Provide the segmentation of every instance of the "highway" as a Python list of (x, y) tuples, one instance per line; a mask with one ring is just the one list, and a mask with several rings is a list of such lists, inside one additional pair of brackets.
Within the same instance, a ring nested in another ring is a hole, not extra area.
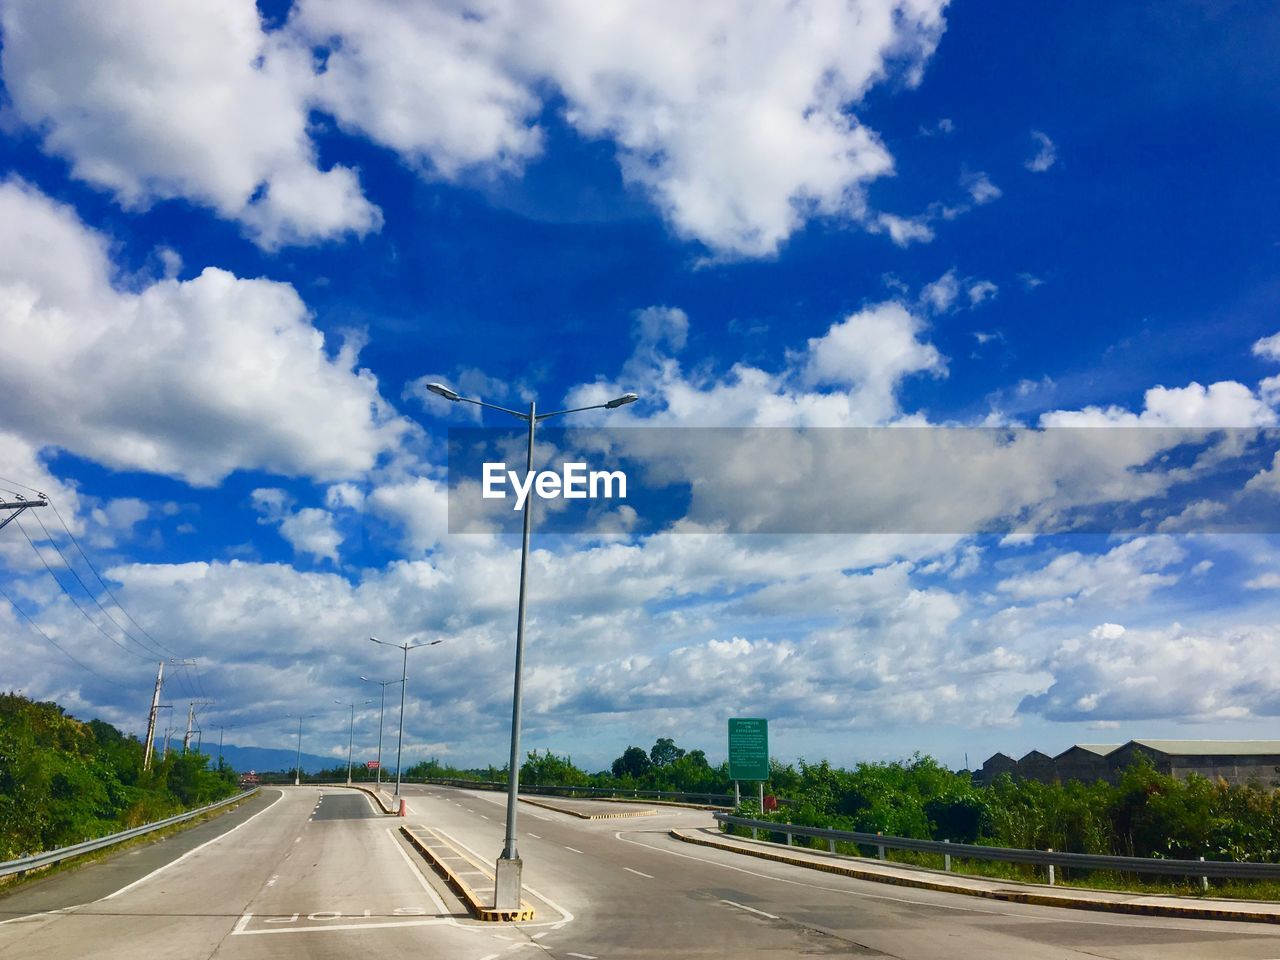
[(575, 960), (678, 956), (682, 958), (848, 956), (949, 960), (973, 958), (1280, 958), (1280, 931), (1266, 925), (1117, 916), (1002, 903), (858, 881), (684, 844), (667, 837), (667, 829), (710, 823), (703, 811), (663, 807), (654, 816), (590, 821), (522, 803), (520, 824), (527, 893), (538, 914), (532, 924), (484, 924), (473, 921), (396, 831), (400, 823), (427, 825), (491, 862), (501, 847), (505, 796), (489, 792), (405, 785), (411, 813), (404, 821), (377, 813), (366, 795), (336, 787), (269, 788), (246, 807), (165, 842), (43, 880), (0, 900), (0, 958), (340, 958), (361, 954), (441, 957), (476, 960), (538, 955)]

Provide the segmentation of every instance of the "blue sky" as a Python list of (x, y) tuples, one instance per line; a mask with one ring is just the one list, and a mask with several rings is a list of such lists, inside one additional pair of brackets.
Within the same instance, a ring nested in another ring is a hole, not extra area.
[[(1280, 402), (1280, 206), (1273, 173), (1280, 140), (1280, 15), (1268, 4), (1175, 3), (1084, 11), (1072, 5), (996, 8), (931, 0), (714, 5), (394, 4), (381, 0), (192, 3), (177, 19), (140, 0), (66, 5), (0, 1), (0, 320), (11, 344), (0, 364), (9, 415), (0, 426), (0, 477), (48, 492), (115, 596), (79, 567), (100, 608), (61, 564), (82, 562), (55, 518), (21, 521), (86, 615), (57, 586), (15, 523), (0, 534), (5, 589), (26, 615), (97, 674), (68, 663), (6, 603), (0, 609), (8, 656), (0, 682), (139, 731), (153, 675), (147, 641), (116, 605), (201, 672), (174, 680), (174, 703), (207, 693), (204, 727), (227, 725), (229, 741), (274, 746), (288, 741), (286, 715), (361, 695), (358, 676), (396, 667), (363, 637), (446, 637), (411, 679), (410, 755), (486, 764), (504, 756), (518, 546), (503, 537), (450, 536), (444, 526), (446, 428), (477, 422), (420, 389), (433, 378), (503, 403), (567, 404), (633, 388), (643, 396), (617, 423), (672, 426), (1100, 425), (1273, 427)], [(772, 716), (776, 753), (845, 762), (931, 750), (948, 762), (1134, 736), (1270, 736), (1280, 706), (1273, 536), (1044, 537), (1029, 543), (969, 536), (674, 536), (548, 539), (533, 569), (528, 748), (553, 748), (602, 767), (627, 745), (669, 735), (720, 756), (727, 715)], [(309, 733), (309, 751), (342, 751), (343, 711)], [(1274, 497), (1275, 472), (1262, 471), (1250, 490)], [(368, 748), (377, 715), (358, 713)]]

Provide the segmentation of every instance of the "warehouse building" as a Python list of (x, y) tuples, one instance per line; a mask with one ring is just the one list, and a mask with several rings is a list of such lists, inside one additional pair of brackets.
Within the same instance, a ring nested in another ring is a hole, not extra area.
[(996, 753), (984, 763), (977, 779), (989, 785), (1001, 773), (1042, 782), (1092, 781), (1103, 780), (1114, 783), (1122, 772), (1141, 757), (1147, 758), (1158, 772), (1181, 778), (1193, 773), (1211, 779), (1222, 779), (1232, 784), (1250, 784), (1271, 789), (1280, 787), (1280, 740), (1238, 740), (1234, 741), (1147, 739), (1135, 739), (1122, 744), (1077, 744), (1052, 757), (1034, 749), (1017, 761), (1003, 753)]

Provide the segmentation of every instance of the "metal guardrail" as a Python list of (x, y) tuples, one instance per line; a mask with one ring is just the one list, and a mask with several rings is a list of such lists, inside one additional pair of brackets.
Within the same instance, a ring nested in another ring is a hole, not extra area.
[(87, 853), (96, 851), (139, 836), (183, 822), (250, 796), (257, 791), (257, 787), (209, 805), (158, 821), (85, 842), (0, 863), (0, 876), (7, 876), (50, 865)]
[[(733, 795), (696, 792), (667, 791), (559, 785), (539, 785), (520, 782), (519, 790), (522, 794), (563, 796), (572, 797), (580, 795), (603, 798), (668, 799), (679, 801), (731, 807), (734, 801)], [(478, 781), (448, 778), (404, 778), (405, 783), (428, 783), (476, 789), (507, 790), (506, 781)]]
[(951, 858), (999, 861), (1053, 867), (1063, 867), (1129, 873), (1142, 873), (1207, 878), (1256, 880), (1280, 878), (1280, 864), (1228, 861), (1167, 859), (1087, 854), (1048, 850), (1044, 851), (904, 838), (871, 833), (837, 830), (745, 818), (717, 812), (712, 816), (720, 823), (787, 835), (802, 836), (826, 840), (830, 845), (838, 841), (870, 847), (916, 851), (943, 855), (949, 862)]

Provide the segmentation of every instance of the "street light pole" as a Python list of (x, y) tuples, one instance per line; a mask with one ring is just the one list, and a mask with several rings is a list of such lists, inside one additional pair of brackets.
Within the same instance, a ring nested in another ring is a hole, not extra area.
[(436, 640), (413, 644), (408, 643), (398, 644), (390, 643), (371, 636), (370, 641), (378, 644), (400, 648), (403, 652), (401, 689), (400, 718), (397, 751), (397, 772), (395, 796), (399, 798), (401, 791), (401, 765), (404, 725), (405, 697), (407, 685), (407, 653), (412, 649), (440, 644), (443, 640)]
[[(346, 702), (336, 699), (333, 701), (340, 705), (346, 705), (350, 707), (349, 740), (347, 785), (352, 785), (353, 736), (354, 726), (354, 709), (356, 704), (353, 702)], [(365, 700), (364, 705), (373, 701)]]
[[(519, 747), (522, 707), (522, 675), (523, 669), (527, 576), (533, 496), (526, 496), (524, 505), (515, 656), (506, 818), (506, 832), (503, 850), (496, 864), (495, 881), (495, 908), (500, 909), (519, 909), (522, 898), (522, 863), (518, 853), (516, 835), (517, 807), (519, 784)], [(535, 401), (530, 401), (528, 414), (462, 396), (441, 383), (428, 383), (427, 390), (452, 402), (465, 402), (507, 413), (528, 422), (526, 479), (533, 475), (535, 427), (539, 421), (566, 414), (595, 409), (614, 409), (635, 402), (639, 397), (634, 393), (628, 393), (604, 403), (538, 414)]]
[(300, 778), (301, 774), (300, 765), (301, 743), (302, 737), (302, 716), (298, 716), (298, 723), (297, 756), (295, 766), (295, 786), (300, 785)]
[(380, 687), (380, 715), (378, 743), (376, 781), (379, 788), (381, 784), (381, 768), (383, 737), (383, 726), (385, 711), (385, 689), (387, 685), (404, 682), (400, 680), (378, 681), (362, 676), (361, 681), (377, 683)]
[(298, 720), (297, 749), (297, 757), (295, 765), (295, 786), (300, 785), (301, 770), (300, 765), (302, 737), (302, 724), (303, 720), (315, 715), (285, 715), (291, 717), (296, 716)]

